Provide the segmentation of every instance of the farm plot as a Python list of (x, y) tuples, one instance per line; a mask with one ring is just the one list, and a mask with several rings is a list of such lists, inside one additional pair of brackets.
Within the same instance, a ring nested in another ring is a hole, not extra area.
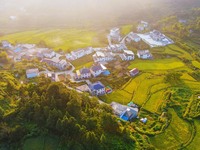
[(140, 70), (168, 70), (175, 69), (183, 67), (185, 67), (185, 64), (178, 59), (176, 58), (167, 58), (169, 59), (164, 59), (148, 60), (136, 60), (133, 62), (131, 64), (128, 68), (130, 69), (137, 68)]
[(143, 108), (153, 113), (160, 113), (159, 109), (162, 104), (164, 101), (164, 96), (165, 90), (162, 90), (158, 91), (152, 94), (151, 95), (149, 99), (145, 104)]
[(191, 135), (191, 128), (190, 124), (178, 117), (178, 116), (174, 110), (172, 109), (170, 109), (169, 112), (170, 112), (172, 116), (172, 120), (170, 124), (166, 130), (162, 133), (153, 137), (150, 138), (151, 143), (156, 147), (154, 148), (161, 150), (165, 149), (168, 150), (175, 149), (179, 149), (182, 144), (188, 141)]
[(93, 40), (98, 38), (98, 36), (97, 32), (88, 30), (72, 29), (49, 29), (47, 30), (38, 30), (28, 31), (10, 34), (3, 36), (0, 37), (0, 41), (3, 40), (7, 40), (12, 43), (32, 43), (37, 44), (41, 41), (43, 41), (50, 47), (56, 50), (63, 49), (61, 50), (69, 51), (90, 46), (94, 46), (94, 47), (98, 46), (102, 46), (105, 45), (98, 40)]

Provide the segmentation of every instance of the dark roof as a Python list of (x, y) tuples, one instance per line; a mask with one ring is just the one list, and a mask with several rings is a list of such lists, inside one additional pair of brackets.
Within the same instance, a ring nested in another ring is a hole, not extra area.
[(135, 68), (130, 71), (128, 72), (135, 74), (136, 74), (140, 71), (136, 68)]
[(89, 88), (92, 90), (97, 90), (105, 88), (105, 86), (99, 81), (97, 82), (96, 82), (92, 84), (89, 85)]
[(102, 70), (102, 69), (101, 65), (94, 65), (96, 66), (92, 66), (91, 69), (91, 70), (95, 72), (101, 70)]
[(82, 68), (80, 71), (81, 74), (85, 74), (90, 73), (90, 70), (87, 68)]

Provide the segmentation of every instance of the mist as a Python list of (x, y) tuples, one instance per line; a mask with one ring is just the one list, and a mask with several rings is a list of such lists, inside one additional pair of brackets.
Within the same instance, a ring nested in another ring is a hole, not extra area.
[(190, 1), (186, 0), (0, 0), (0, 28), (26, 28), (33, 27), (37, 28), (39, 27), (43, 28), (52, 27), (73, 27), (96, 26), (102, 26), (118, 24), (124, 24), (143, 19), (147, 20), (155, 20), (160, 17), (165, 15), (169, 15), (173, 11), (182, 10), (200, 5), (198, 0), (194, 0)]

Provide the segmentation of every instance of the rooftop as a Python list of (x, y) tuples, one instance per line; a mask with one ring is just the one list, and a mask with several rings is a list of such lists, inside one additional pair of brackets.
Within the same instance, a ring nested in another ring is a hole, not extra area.
[(34, 69), (30, 69), (26, 70), (26, 74), (39, 73), (39, 72), (38, 68), (32, 68)]
[(133, 51), (128, 50), (124, 50), (124, 54), (125, 53), (129, 55), (134, 55)]
[(99, 81), (98, 81), (94, 83), (89, 85), (89, 88), (92, 90), (98, 90), (106, 87)]
[(103, 69), (101, 66), (102, 65), (97, 64), (99, 65), (95, 65), (91, 67), (91, 70), (95, 72)]

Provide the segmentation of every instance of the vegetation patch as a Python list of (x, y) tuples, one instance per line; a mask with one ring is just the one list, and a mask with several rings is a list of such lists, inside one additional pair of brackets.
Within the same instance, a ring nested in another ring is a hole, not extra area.
[(130, 63), (132, 64), (128, 67), (129, 69), (138, 68), (141, 70), (168, 70), (180, 68), (185, 66), (184, 63), (179, 60), (180, 59), (174, 58), (170, 58), (168, 59), (164, 59), (148, 60), (138, 60)]
[(191, 131), (189, 123), (188, 123), (179, 117), (173, 109), (170, 109), (169, 112), (171, 115), (172, 116), (170, 125), (168, 127), (164, 132), (160, 134), (150, 138), (150, 140), (155, 147), (156, 148), (161, 150), (164, 149), (177, 149), (181, 147), (183, 143), (188, 142), (186, 141), (190, 138), (191, 132)]

